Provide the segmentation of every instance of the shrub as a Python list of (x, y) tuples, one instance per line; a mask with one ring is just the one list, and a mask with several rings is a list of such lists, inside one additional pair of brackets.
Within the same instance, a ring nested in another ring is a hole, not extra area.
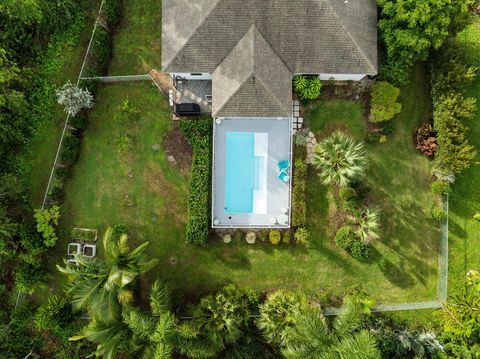
[(237, 229), (234, 233), (233, 239), (237, 242), (239, 242), (243, 239), (244, 235), (243, 231), (239, 229)]
[(296, 242), (303, 245), (308, 246), (309, 242), (308, 240), (309, 238), (309, 234), (307, 230), (305, 228), (301, 227), (299, 228), (297, 228), (297, 229), (294, 236)]
[(80, 152), (80, 140), (73, 135), (69, 133), (64, 139), (61, 156), (61, 162), (67, 166), (73, 166), (78, 159)]
[(286, 244), (290, 244), (291, 240), (291, 234), (290, 230), (288, 230), (283, 233), (282, 243)]
[(339, 196), (342, 201), (347, 202), (355, 199), (357, 195), (355, 190), (353, 188), (349, 187), (344, 187), (339, 190)]
[(127, 226), (123, 224), (117, 224), (112, 227), (112, 232), (111, 236), (112, 240), (118, 241), (118, 240), (121, 236), (125, 234), (128, 235), (129, 233), (129, 231)]
[(36, 313), (34, 322), (36, 327), (41, 330), (57, 330), (65, 326), (70, 324), (74, 317), (72, 308), (67, 297), (59, 297), (56, 295), (52, 295), (48, 297), (47, 302), (41, 305), (38, 309)]
[(379, 133), (371, 132), (367, 132), (365, 136), (365, 142), (371, 144), (375, 144), (379, 143), (380, 137), (381, 136)]
[(397, 102), (397, 100), (400, 94), (400, 90), (387, 82), (375, 82), (372, 87), (371, 96), (371, 110), (369, 120), (372, 122), (383, 122), (391, 120), (395, 115), (401, 112), (401, 104)]
[(346, 250), (350, 250), (352, 247), (353, 243), (358, 242), (358, 239), (357, 239), (355, 234), (354, 234), (351, 226), (342, 226), (336, 233), (335, 237), (335, 241), (338, 247), (339, 247)]
[(137, 122), (140, 116), (140, 110), (127, 98), (123, 100), (119, 107), (118, 106), (117, 112), (115, 115), (115, 120), (119, 122), (126, 123), (132, 123)]
[(447, 195), (449, 194), (451, 190), (450, 183), (445, 181), (436, 181), (432, 183), (431, 188), (433, 194), (442, 195)]
[(266, 229), (262, 229), (259, 234), (259, 238), (262, 242), (266, 242), (268, 239), (269, 235), (269, 231)]
[(59, 206), (53, 206), (49, 209), (41, 210), (35, 210), (34, 217), (36, 220), (36, 228), (38, 233), (42, 234), (44, 240), (44, 244), (46, 247), (50, 247), (54, 246), (58, 239), (56, 232), (56, 228), (58, 225), (58, 221), (60, 217)]
[(281, 232), (278, 230), (271, 230), (269, 233), (269, 239), (270, 243), (274, 244), (275, 245), (279, 244), (281, 240)]
[(256, 240), (256, 234), (253, 232), (248, 232), (246, 236), (246, 242), (250, 244), (254, 244)]
[(123, 153), (124, 154), (130, 152), (133, 146), (133, 141), (131, 137), (127, 135), (121, 135), (119, 138), (118, 148), (119, 152)]
[(473, 219), (479, 222), (480, 222), (480, 212), (478, 212), (473, 215)]
[(66, 82), (62, 88), (56, 91), (57, 101), (59, 104), (64, 106), (65, 112), (72, 116), (74, 116), (81, 110), (85, 108), (93, 108), (93, 96), (87, 88), (83, 89), (74, 85), (69, 81)]
[(371, 246), (362, 242), (362, 241), (357, 240), (352, 243), (352, 244), (350, 249), (352, 257), (359, 260), (364, 260), (369, 258), (371, 254)]
[(88, 116), (80, 114), (78, 114), (75, 116), (70, 118), (70, 125), (75, 128), (80, 130), (84, 130), (87, 128), (88, 122)]
[(67, 167), (57, 167), (55, 170), (55, 176), (61, 181), (63, 181), (70, 177), (71, 172), (71, 169)]
[(432, 218), (440, 222), (445, 220), (447, 216), (446, 212), (441, 208), (437, 207), (434, 207), (431, 212)]
[(229, 234), (227, 234), (223, 236), (223, 242), (227, 244), (230, 243), (231, 243), (232, 239), (231, 235)]
[(17, 290), (23, 293), (28, 294), (33, 293), (34, 289), (38, 287), (42, 287), (47, 276), (47, 274), (45, 271), (45, 263), (38, 263), (33, 265), (34, 264), (23, 263), (19, 265), (16, 269), (15, 274), (15, 286)]
[(418, 129), (416, 133), (416, 149), (426, 156), (430, 157), (434, 155), (438, 148), (436, 133), (433, 129), (431, 125), (427, 123), (423, 123)]
[(306, 225), (306, 200), (305, 196), (306, 188), (307, 166), (302, 160), (296, 160), (293, 172), (292, 206), (292, 225), (296, 227), (302, 227)]
[(307, 140), (305, 136), (299, 133), (295, 135), (295, 145), (301, 147), (305, 147), (307, 144)]
[(320, 95), (321, 87), (322, 89), (322, 84), (318, 76), (297, 76), (294, 78), (293, 85), (295, 90), (299, 96), (303, 100), (313, 100), (317, 99)]

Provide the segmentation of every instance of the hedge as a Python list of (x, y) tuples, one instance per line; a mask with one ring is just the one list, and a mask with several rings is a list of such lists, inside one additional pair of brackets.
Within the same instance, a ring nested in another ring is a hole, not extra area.
[(186, 228), (186, 242), (199, 245), (204, 244), (208, 241), (209, 229), (209, 203), (210, 185), (211, 163), (211, 148), (212, 122), (209, 118), (205, 119), (185, 120), (180, 122), (180, 128), (187, 138), (189, 142), (193, 147), (193, 156), (190, 182), (189, 187), (188, 218)]
[(304, 160), (301, 156), (296, 154), (295, 158), (296, 157), (293, 170), (293, 177), (292, 200), (292, 225), (295, 227), (304, 227), (306, 224), (306, 198), (305, 194), (306, 190), (307, 165), (305, 164)]

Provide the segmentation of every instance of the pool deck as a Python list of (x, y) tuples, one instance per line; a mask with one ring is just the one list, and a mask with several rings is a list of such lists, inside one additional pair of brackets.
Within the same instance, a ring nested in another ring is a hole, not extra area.
[[(212, 187), (212, 228), (288, 228), (290, 224), (290, 201), (291, 185), (283, 182), (277, 178), (278, 172), (278, 161), (289, 159), (291, 163), (292, 141), (291, 119), (261, 118), (257, 119), (249, 118), (223, 118), (220, 125), (214, 124), (214, 153)], [(246, 132), (268, 135), (268, 153), (266, 166), (266, 207), (256, 213), (225, 213), (226, 142), (226, 132)], [(271, 223), (271, 219), (281, 215), (284, 208), (288, 209), (288, 222), (284, 225)], [(220, 222), (215, 226), (214, 220)]]

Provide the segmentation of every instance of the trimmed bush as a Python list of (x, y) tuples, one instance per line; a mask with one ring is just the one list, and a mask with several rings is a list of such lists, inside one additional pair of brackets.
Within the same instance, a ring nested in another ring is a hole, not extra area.
[(296, 76), (293, 81), (293, 86), (295, 90), (298, 94), (302, 100), (313, 100), (317, 99), (320, 95), (322, 84), (320, 78), (317, 76)]
[(288, 230), (283, 233), (282, 243), (286, 244), (290, 244), (291, 240), (291, 234), (290, 230)]
[(401, 112), (401, 104), (397, 102), (397, 100), (400, 94), (400, 90), (387, 82), (375, 82), (372, 87), (371, 96), (371, 110), (369, 120), (372, 122), (383, 122), (391, 120), (395, 115)]
[(309, 234), (307, 230), (305, 228), (301, 227), (297, 229), (294, 236), (296, 242), (303, 245), (308, 246), (309, 242), (308, 240), (309, 236)]
[(246, 239), (246, 242), (250, 244), (254, 244), (256, 240), (256, 234), (253, 232), (248, 232), (245, 239)]
[(275, 245), (279, 244), (281, 240), (281, 232), (278, 230), (271, 230), (269, 233), (269, 239), (270, 243), (274, 244)]
[(371, 246), (362, 242), (358, 240), (353, 242), (350, 249), (352, 257), (359, 260), (363, 260), (368, 259), (371, 255)]
[(450, 183), (449, 182), (441, 181), (436, 181), (432, 183), (431, 188), (433, 194), (442, 195), (448, 195), (451, 191)]
[(227, 234), (223, 236), (223, 242), (227, 244), (230, 243), (231, 243), (232, 239), (231, 235), (229, 234)]
[(193, 155), (190, 184), (189, 185), (190, 193), (188, 205), (188, 219), (186, 227), (186, 242), (199, 245), (207, 243), (209, 232), (209, 206), (211, 163), (211, 128), (212, 124), (211, 119), (196, 119), (192, 120), (180, 121), (180, 128), (190, 143), (193, 147)]
[(434, 207), (431, 212), (432, 218), (440, 222), (446, 219), (447, 218), (447, 214), (446, 213), (443, 209), (438, 207)]
[(353, 244), (358, 241), (355, 234), (354, 234), (351, 226), (343, 226), (336, 232), (335, 239), (337, 246), (345, 250), (349, 250), (351, 249)]
[(480, 213), (478, 212), (473, 215), (473, 219), (479, 222), (480, 222)]
[(306, 213), (306, 199), (305, 195), (306, 189), (307, 165), (300, 159), (295, 160), (295, 165), (293, 169), (293, 176), (292, 203), (292, 225), (295, 227), (302, 227), (306, 225), (307, 216)]

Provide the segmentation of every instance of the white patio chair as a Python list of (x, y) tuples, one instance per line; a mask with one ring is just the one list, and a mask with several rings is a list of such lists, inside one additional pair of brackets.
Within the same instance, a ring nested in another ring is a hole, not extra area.
[(73, 256), (81, 254), (82, 250), (82, 245), (78, 243), (69, 243), (68, 246), (67, 253), (69, 256)]
[(83, 256), (87, 258), (91, 258), (95, 257), (96, 253), (96, 245), (91, 245), (87, 244), (83, 246)]

